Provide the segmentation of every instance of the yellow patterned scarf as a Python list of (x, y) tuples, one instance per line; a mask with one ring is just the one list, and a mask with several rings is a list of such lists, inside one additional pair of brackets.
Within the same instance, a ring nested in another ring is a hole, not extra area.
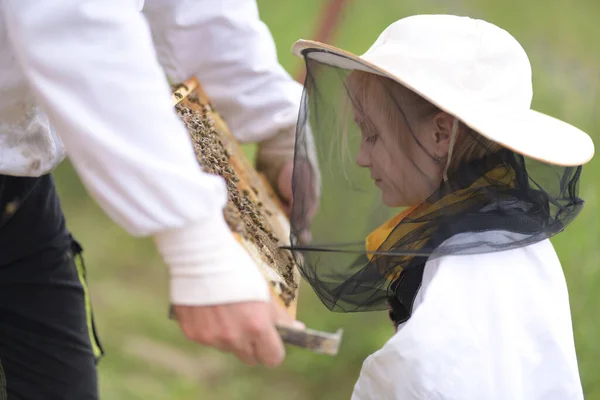
[[(471, 196), (478, 189), (490, 186), (490, 182), (499, 182), (512, 187), (516, 186), (516, 173), (511, 169), (507, 171), (506, 167), (497, 167), (475, 181), (468, 187), (448, 194), (433, 203), (423, 203), (406, 209), (387, 221), (366, 237), (366, 246), (367, 256), (371, 262), (377, 256), (376, 252), (389, 252), (393, 246), (409, 234), (428, 222), (417, 222), (425, 215), (453, 205), (458, 206), (467, 196)], [(426, 244), (427, 239), (413, 240), (404, 250), (417, 251)], [(399, 266), (396, 270), (385, 273), (390, 281), (395, 281), (403, 270)], [(400, 223), (408, 217), (415, 222)], [(463, 211), (458, 207), (456, 213)], [(408, 259), (413, 256), (404, 256)]]

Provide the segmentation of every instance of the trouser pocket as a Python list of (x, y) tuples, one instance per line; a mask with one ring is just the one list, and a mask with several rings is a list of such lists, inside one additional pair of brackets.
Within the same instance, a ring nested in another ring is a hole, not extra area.
[(95, 325), (93, 312), (87, 282), (87, 273), (83, 256), (83, 249), (80, 244), (74, 239), (72, 239), (71, 248), (74, 263), (77, 270), (77, 274), (80, 282), (83, 288), (86, 314), (87, 327), (90, 341), (96, 361), (97, 363), (104, 354), (104, 350), (98, 337), (97, 330)]

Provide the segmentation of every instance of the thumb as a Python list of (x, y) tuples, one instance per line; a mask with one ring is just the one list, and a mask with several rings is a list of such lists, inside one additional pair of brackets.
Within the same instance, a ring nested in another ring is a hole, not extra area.
[(283, 306), (281, 306), (276, 300), (270, 301), (271, 307), (271, 317), (274, 324), (302, 330), (306, 328), (305, 324), (292, 318)]
[(293, 171), (294, 165), (293, 160), (289, 160), (283, 167), (279, 174), (277, 183), (279, 192), (282, 198), (289, 203), (291, 203), (293, 196), (292, 183)]
[(312, 235), (309, 229), (304, 229), (300, 232), (299, 236), (299, 240), (300, 244), (305, 245), (310, 244), (312, 240)]

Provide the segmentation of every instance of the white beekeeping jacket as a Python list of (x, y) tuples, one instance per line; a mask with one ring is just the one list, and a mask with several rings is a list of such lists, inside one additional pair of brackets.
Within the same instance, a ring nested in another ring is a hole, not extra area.
[[(384, 346), (365, 360), (352, 397), (353, 400), (389, 400), (393, 399), (416, 400), (566, 400), (583, 399), (576, 357), (566, 282), (557, 256), (549, 239), (529, 246), (508, 251), (475, 255), (445, 256), (430, 261), (425, 266), (422, 285), (416, 297), (412, 316)], [(452, 241), (466, 239), (458, 234)]]
[[(222, 218), (222, 208), (226, 201), (226, 188), (222, 179), (202, 172), (197, 164), (188, 134), (170, 103), (171, 93), (165, 73), (172, 82), (180, 82), (196, 75), (238, 139), (243, 142), (264, 140), (295, 126), (302, 89), (279, 65), (271, 33), (260, 20), (255, 0), (147, 0), (54, 0), (0, 0), (0, 175), (38, 176), (49, 172), (67, 155), (91, 195), (111, 218), (133, 235), (149, 235), (175, 230), (168, 247), (178, 246), (183, 235), (194, 253), (176, 263), (189, 266), (180, 271), (181, 279), (175, 279), (180, 303), (196, 304), (210, 302), (265, 299), (268, 295), (266, 284), (258, 284), (258, 271), (249, 272), (249, 262), (242, 266), (227, 257), (233, 239)], [(226, 281), (230, 294), (212, 293), (210, 288), (221, 288)], [(201, 273), (200, 264), (210, 267)], [(203, 281), (193, 281), (202, 274)]]

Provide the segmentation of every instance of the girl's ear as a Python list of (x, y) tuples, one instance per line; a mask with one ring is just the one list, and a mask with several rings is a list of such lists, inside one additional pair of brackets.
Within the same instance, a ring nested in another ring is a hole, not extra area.
[(429, 153), (436, 159), (443, 159), (447, 156), (449, 149), (454, 117), (445, 112), (438, 112), (433, 118), (426, 128), (425, 131), (424, 145)]

